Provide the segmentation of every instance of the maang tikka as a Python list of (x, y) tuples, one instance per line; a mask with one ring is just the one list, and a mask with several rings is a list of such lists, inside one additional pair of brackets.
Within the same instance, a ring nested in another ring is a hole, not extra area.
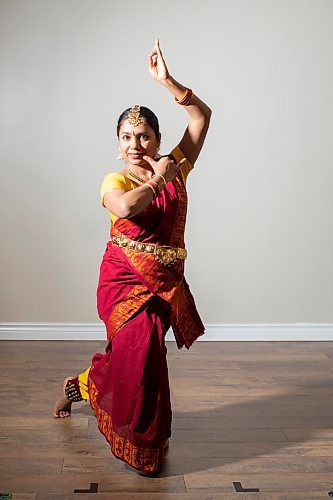
[[(131, 109), (127, 118), (129, 122), (132, 126), (136, 126), (142, 123), (142, 121), (140, 117), (140, 105), (136, 105), (133, 105)], [(117, 160), (122, 160), (124, 159), (120, 152), (117, 158)]]
[(137, 104), (133, 106), (132, 107), (129, 113), (128, 118), (129, 123), (133, 126), (136, 126), (142, 123), (142, 121), (140, 117), (140, 105), (137, 105)]

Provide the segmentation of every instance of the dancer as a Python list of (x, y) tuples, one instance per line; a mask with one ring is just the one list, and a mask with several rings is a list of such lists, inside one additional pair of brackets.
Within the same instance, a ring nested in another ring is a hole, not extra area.
[(90, 367), (78, 376), (65, 379), (63, 388), (64, 396), (55, 404), (53, 416), (58, 418), (70, 416), (72, 401), (89, 400), (97, 419), (98, 427), (110, 444), (113, 455), (141, 473), (156, 474), (161, 466), (171, 432), (172, 415), (166, 354), (165, 335), (171, 325), (179, 349), (184, 346), (188, 349), (197, 338), (204, 333), (204, 327), (184, 276), (184, 264), (187, 254), (184, 241), (184, 236), (187, 206), (186, 179), (201, 151), (210, 122), (211, 109), (189, 89), (177, 82), (169, 73), (157, 38), (153, 50), (149, 56), (149, 70), (153, 78), (169, 90), (175, 100), (188, 114), (190, 119), (180, 143), (166, 156), (158, 155), (161, 138), (157, 116), (146, 107), (135, 105), (125, 110), (118, 119), (117, 133), (119, 144), (119, 158), (126, 161), (122, 171), (106, 175), (101, 187), (101, 204), (108, 209), (111, 220), (110, 237), (102, 260), (97, 291), (97, 311), (106, 326), (108, 343), (105, 352), (95, 354)]

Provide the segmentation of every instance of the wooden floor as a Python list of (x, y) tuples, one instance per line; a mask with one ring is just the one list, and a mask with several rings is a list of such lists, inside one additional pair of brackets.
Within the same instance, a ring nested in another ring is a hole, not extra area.
[[(66, 376), (76, 375), (90, 364), (92, 353), (103, 352), (104, 342), (34, 342), (1, 341), (0, 346), (1, 377), (0, 460), (0, 492), (11, 492), (14, 499), (39, 500), (88, 498), (85, 493), (74, 493), (75, 489), (99, 489), (92, 498), (100, 499), (151, 500), (280, 499), (310, 499), (329, 498), (328, 493), (333, 487), (333, 342), (240, 342), (230, 343), (196, 342), (190, 350), (178, 350), (173, 342), (167, 342), (173, 413), (173, 432), (163, 471), (157, 478), (142, 477), (125, 469), (124, 463), (113, 458), (103, 436), (99, 433), (89, 403), (76, 403), (72, 416), (66, 419), (51, 418), (52, 402), (60, 396), (62, 379)], [(236, 491), (236, 489), (259, 489), (259, 492)]]

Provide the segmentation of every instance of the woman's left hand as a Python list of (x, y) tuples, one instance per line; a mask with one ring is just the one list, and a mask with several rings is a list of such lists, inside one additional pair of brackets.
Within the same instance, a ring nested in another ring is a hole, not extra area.
[(163, 156), (157, 161), (150, 157), (144, 154), (143, 159), (149, 163), (155, 175), (158, 174), (163, 175), (167, 182), (171, 181), (175, 176), (181, 168), (184, 163), (186, 162), (186, 158), (184, 158), (177, 164), (167, 156)]
[(169, 73), (164, 59), (159, 45), (159, 40), (157, 37), (153, 50), (149, 56), (149, 70), (154, 79), (155, 79), (159, 82), (165, 81), (169, 77)]

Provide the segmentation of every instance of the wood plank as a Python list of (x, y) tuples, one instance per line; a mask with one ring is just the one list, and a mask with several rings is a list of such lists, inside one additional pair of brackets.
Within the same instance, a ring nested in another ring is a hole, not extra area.
[(23, 442), (19, 436), (5, 437), (1, 436), (0, 440), (1, 444), (1, 450), (5, 450), (5, 456), (9, 458), (18, 458), (24, 461), (34, 459), (38, 456), (40, 459), (55, 458), (79, 458), (84, 457), (101, 458), (110, 458), (111, 455), (110, 446), (102, 436), (100, 440), (92, 442), (90, 438), (85, 438), (75, 439), (71, 441), (67, 440), (61, 442), (57, 441), (52, 443), (51, 447), (49, 442), (32, 440)]
[(279, 429), (286, 428), (290, 429), (295, 428), (299, 429), (328, 428), (333, 425), (333, 421), (332, 416), (306, 416), (308, 415), (292, 416), (258, 415), (243, 415), (236, 414), (231, 420), (229, 415), (218, 417), (211, 415), (193, 418), (189, 417), (173, 417), (172, 427), (174, 430), (207, 429), (231, 429), (235, 428), (250, 429)]
[[(187, 493), (147, 493), (149, 492), (141, 493), (111, 493), (98, 493), (96, 496), (96, 500), (168, 500), (223, 500), (224, 498), (241, 500), (240, 499), (233, 494), (230, 496), (225, 497), (218, 493), (214, 495), (209, 494), (205, 495), (195, 493), (191, 494)], [(87, 500), (87, 494), (80, 494), (66, 495), (66, 499), (64, 499), (62, 495), (57, 494), (39, 493), (37, 496), (37, 500), (72, 500), (82, 499)]]
[[(163, 469), (160, 474), (161, 477), (196, 473), (215, 474), (261, 474), (282, 472), (287, 474), (290, 473), (311, 472), (309, 473), (322, 472), (333, 473), (333, 462), (330, 457), (309, 457), (290, 455), (285, 454), (275, 457), (274, 455), (262, 457), (260, 456), (245, 458), (241, 460), (235, 458), (226, 458), (198, 457), (197, 455), (193, 461), (193, 455), (186, 458), (182, 457), (178, 457), (176, 453), (172, 455), (167, 453)], [(124, 468), (119, 466), (120, 462), (114, 458), (68, 458), (64, 460), (62, 474), (73, 474), (86, 473), (90, 475), (94, 475), (99, 473), (116, 472), (120, 472)]]
[(231, 429), (211, 429), (189, 430), (174, 430), (172, 434), (173, 438), (178, 442), (188, 443), (203, 442), (207, 443), (216, 442), (234, 442), (232, 443), (243, 442), (287, 442), (287, 438), (281, 429), (245, 429), (233, 428)]
[(254, 374), (249, 375), (249, 371), (242, 368), (225, 370), (213, 370), (209, 372), (205, 370), (192, 370), (186, 369), (186, 373), (182, 370), (178, 370), (173, 368), (169, 377), (171, 385), (176, 385), (182, 387), (189, 384), (208, 387), (215, 386), (244, 384), (252, 386), (283, 385), (294, 386), (292, 385), (305, 386), (324, 385), (328, 386), (332, 383), (332, 379), (327, 377), (327, 368), (323, 367), (323, 370), (314, 369), (310, 371), (305, 368), (301, 371), (290, 371), (288, 379), (281, 373), (281, 369), (277, 368), (268, 370), (257, 368)]
[[(249, 384), (236, 384), (231, 386), (212, 386), (205, 389), (204, 387), (197, 387), (193, 385), (187, 386), (186, 391), (186, 397), (192, 397), (197, 396), (198, 399), (207, 396), (212, 397), (217, 401), (224, 397), (234, 395), (234, 396), (243, 395), (264, 397), (262, 396), (279, 397), (283, 394), (293, 391), (294, 395), (313, 395), (315, 398), (319, 395), (324, 395), (329, 397), (333, 397), (333, 386), (312, 386), (293, 385), (291, 390), (290, 386), (281, 384), (275, 387), (250, 386)], [(185, 387), (178, 387), (174, 385), (173, 388), (175, 396), (183, 396)]]
[[(195, 493), (137, 493), (98, 493), (98, 500), (184, 500), (240, 500), (240, 493), (230, 493), (226, 492), (222, 493), (200, 492), (199, 494)], [(317, 500), (327, 497), (327, 491), (309, 492), (301, 492), (289, 491), (281, 493), (275, 492), (264, 493), (266, 492), (252, 493), (247, 493), (246, 498), (250, 500), (256, 499), (265, 500)], [(64, 497), (60, 494), (55, 494), (39, 493), (37, 496), (37, 500), (64, 500)], [(66, 494), (66, 500), (86, 499), (86, 494), (74, 494), (72, 495)]]
[[(260, 456), (275, 457), (283, 455), (291, 456), (328, 457), (333, 457), (333, 442), (326, 441), (284, 442), (271, 442), (209, 443), (209, 447), (205, 442), (199, 443), (180, 443), (172, 437), (170, 441), (170, 447), (168, 451), (168, 458), (202, 458), (207, 457), (216, 458), (220, 457), (227, 458), (243, 458)], [(51, 446), (47, 443), (31, 441), (26, 445), (22, 446), (22, 440), (18, 438), (1, 438), (1, 448), (6, 451), (6, 457), (19, 458), (23, 460), (33, 459), (37, 457), (44, 458), (60, 458), (79, 459), (83, 457), (92, 458), (112, 458), (110, 447), (101, 434), (101, 439), (93, 441), (89, 437), (57, 443), (57, 446)]]
[(51, 416), (47, 417), (31, 416), (29, 419), (24, 417), (13, 417), (9, 419), (6, 417), (0, 417), (0, 430), (4, 430), (16, 428), (19, 429), (38, 429), (39, 431), (42, 429), (52, 429), (54, 430), (59, 429), (59, 426), (63, 427), (72, 428), (88, 428), (88, 417), (84, 417), (78, 416), (74, 419), (75, 418), (68, 418), (62, 419), (52, 418)]
[[(321, 352), (314, 353), (310, 352), (300, 352), (296, 350), (288, 353), (276, 351), (266, 352), (264, 356), (262, 350), (253, 350), (251, 353), (242, 351), (236, 351), (232, 353), (224, 351), (222, 355), (224, 361), (234, 362), (241, 365), (243, 361), (248, 364), (253, 364), (266, 365), (269, 363), (281, 365), (293, 363), (315, 362), (329, 364), (330, 361), (325, 353)], [(199, 350), (195, 351), (191, 349), (182, 359), (182, 363), (186, 360), (193, 362), (198, 358), (206, 367), (206, 363), (209, 363), (213, 360), (221, 360), (221, 354), (213, 349), (206, 353)], [(287, 354), (288, 359), (285, 358)]]
[(233, 489), (233, 481), (238, 481), (242, 483), (243, 488), (258, 488), (263, 492), (281, 492), (296, 491), (301, 492), (306, 491), (311, 492), (326, 491), (326, 495), (331, 488), (333, 480), (333, 474), (319, 473), (282, 473), (281, 472), (268, 474), (237, 474), (237, 477), (233, 474), (196, 473), (185, 475), (184, 478), (186, 486), (188, 492), (207, 492), (207, 490), (213, 492), (231, 492)]
[(312, 440), (318, 439), (319, 440), (333, 440), (333, 430), (332, 426), (329, 428), (324, 428), (302, 429), (297, 429), (293, 428), (283, 429), (283, 431), (287, 437), (289, 441), (303, 441), (307, 439), (310, 435)]
[(178, 457), (183, 458), (212, 458), (216, 457), (235, 458), (244, 458), (260, 456), (263, 457), (295, 456), (308, 457), (333, 457), (333, 442), (327, 441), (304, 441), (300, 443), (296, 442), (251, 442), (209, 443), (209, 447), (206, 443), (182, 443), (176, 440), (172, 437), (170, 441), (170, 446), (168, 452), (168, 458)]
[(272, 399), (242, 402), (236, 401), (232, 404), (228, 401), (222, 401), (215, 408), (211, 408), (212, 415), (215, 416), (222, 414), (229, 417), (233, 417), (242, 414), (249, 417), (254, 416), (267, 415), (278, 417), (278, 416), (293, 417), (303, 417), (305, 414), (308, 418), (313, 417), (329, 417), (333, 412), (333, 401), (328, 400), (326, 403), (320, 404), (321, 403), (316, 404), (316, 401), (313, 397), (311, 402), (306, 402), (302, 401), (298, 404), (296, 395), (294, 399), (295, 402), (290, 403), (288, 400), (283, 404), (283, 400), (272, 400)]
[[(17, 440), (26, 446), (30, 446), (34, 443), (52, 445), (56, 445), (60, 443), (68, 443), (74, 440), (75, 441), (79, 442), (82, 437), (86, 437), (87, 432), (86, 429), (71, 427), (69, 424), (61, 423), (56, 431), (51, 431), (53, 430), (42, 432), (37, 429), (19, 429), (15, 427), (0, 430), (1, 443), (4, 438), (12, 438)], [(90, 437), (92, 441), (97, 441), (98, 435)]]
[(192, 474), (208, 475), (215, 474), (234, 474), (236, 477), (242, 474), (255, 474), (259, 475), (273, 473), (297, 474), (300, 473), (333, 473), (333, 462), (332, 457), (318, 457), (310, 456), (306, 457), (287, 454), (283, 455), (283, 461), (281, 456), (275, 456), (272, 452), (272, 456), (266, 455), (265, 457), (255, 456), (240, 459), (234, 458), (230, 458), (194, 457), (190, 457), (186, 458), (168, 454), (165, 460), (165, 465), (161, 473), (162, 477), (177, 474), (181, 474), (185, 475)]
[(36, 458), (36, 454), (35, 456), (28, 459), (24, 456), (19, 458), (7, 457), (0, 457), (0, 468), (1, 474), (11, 475), (18, 474), (52, 474), (57, 473), (60, 475), (62, 472), (63, 465), (63, 461), (64, 461), (62, 457), (56, 458)]
[(13, 500), (36, 500), (37, 494), (35, 493), (18, 493), (14, 491), (15, 492), (11, 491)]
[(73, 494), (75, 489), (84, 489), (89, 488), (91, 482), (97, 482), (99, 485), (99, 492), (165, 492), (174, 493), (186, 492), (184, 481), (182, 476), (163, 477), (150, 478), (141, 476), (133, 472), (126, 471), (124, 464), (124, 472), (120, 473), (95, 474), (89, 478), (86, 474), (61, 474), (27, 475), (23, 474), (17, 475), (0, 475), (0, 483), (3, 491), (14, 491), (24, 493), (44, 493)]

